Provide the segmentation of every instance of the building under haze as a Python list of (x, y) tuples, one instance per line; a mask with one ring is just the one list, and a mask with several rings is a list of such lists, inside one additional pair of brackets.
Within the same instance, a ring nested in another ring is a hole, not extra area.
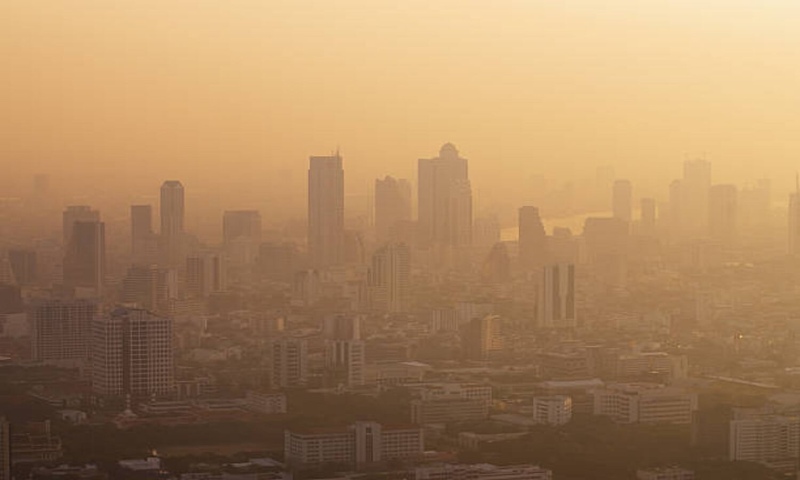
[(308, 347), (305, 339), (290, 338), (274, 339), (270, 345), (271, 373), (270, 381), (273, 389), (280, 389), (304, 387), (306, 385), (308, 373)]
[(790, 195), (788, 210), (788, 250), (791, 255), (800, 255), (800, 181), (799, 179), (796, 191)]
[(63, 280), (65, 286), (75, 289), (93, 289), (96, 295), (102, 295), (105, 280), (106, 260), (105, 223), (96, 220), (90, 221), (78, 220), (72, 223), (72, 232), (65, 253), (63, 268)]
[(183, 262), (185, 235), (184, 225), (185, 221), (185, 195), (184, 188), (180, 181), (174, 180), (168, 180), (163, 183), (160, 190), (160, 226), (162, 261), (165, 266), (177, 267)]
[(229, 267), (235, 271), (255, 265), (261, 243), (262, 221), (260, 212), (253, 210), (235, 210), (233, 211), (225, 211), (223, 215), (223, 244)]
[(387, 175), (384, 179), (375, 179), (375, 209), (374, 213), (376, 238), (379, 243), (395, 240), (399, 237), (408, 238), (406, 230), (412, 220), (411, 186), (409, 181), (404, 179), (396, 179)]
[(225, 291), (227, 282), (225, 258), (221, 254), (211, 252), (189, 255), (186, 259), (186, 289), (188, 296), (195, 298), (206, 298), (213, 293)]
[(173, 332), (171, 319), (157, 316), (143, 309), (119, 307), (93, 321), (91, 358), (92, 362), (92, 389), (95, 394), (103, 396), (130, 396), (136, 398), (166, 397), (174, 394), (174, 373), (172, 340)]
[(656, 202), (654, 198), (642, 198), (640, 202), (640, 229), (642, 234), (651, 234), (655, 232), (657, 211)]
[(323, 268), (342, 264), (344, 260), (344, 174), (341, 155), (337, 154), (329, 156), (310, 156), (310, 165), (308, 173), (308, 250), (311, 263), (314, 268)]
[(447, 143), (441, 147), (438, 157), (430, 159), (419, 159), (418, 164), (418, 225), (421, 242), (445, 246), (465, 246), (471, 244), (472, 226), (472, 198), (468, 172), (468, 160), (459, 156), (458, 151), (453, 144)]
[(31, 304), (28, 309), (28, 316), (31, 328), (31, 342), (33, 358), (38, 362), (63, 367), (73, 367), (82, 366), (89, 361), (92, 323), (99, 313), (99, 304), (93, 300), (73, 299), (53, 300), (40, 300)]
[(68, 206), (62, 214), (63, 245), (65, 249), (69, 248), (71, 238), (74, 232), (74, 224), (79, 221), (88, 222), (100, 222), (100, 212), (91, 208), (90, 206), (82, 205), (75, 205), (73, 206)]
[(34, 285), (38, 281), (37, 266), (37, 255), (35, 250), (23, 249), (10, 249), (7, 254), (9, 265), (15, 281), (18, 285), (25, 286)]
[(711, 186), (709, 196), (709, 234), (712, 239), (723, 244), (731, 244), (736, 240), (738, 223), (738, 188), (730, 183)]
[(538, 310), (538, 327), (543, 328), (573, 328), (577, 326), (575, 265), (569, 264), (557, 264), (545, 266), (542, 271), (542, 275), (537, 302)]
[(538, 208), (533, 206), (524, 206), (519, 208), (518, 215), (519, 237), (519, 256), (520, 266), (526, 270), (531, 271), (541, 267), (547, 260), (547, 235)]
[(131, 251), (133, 264), (144, 264), (157, 263), (158, 247), (158, 239), (153, 229), (153, 213), (151, 205), (132, 205), (130, 208), (131, 232)]
[(683, 179), (674, 181), (670, 186), (670, 199), (669, 203), (672, 233), (676, 239), (689, 239), (702, 237), (707, 234), (709, 222), (709, 195), (711, 184), (711, 163), (702, 159), (684, 161), (683, 169)]
[(371, 267), (369, 271), (369, 291), (372, 307), (378, 311), (395, 313), (408, 311), (410, 299), (410, 281), (411, 259), (410, 248), (405, 244), (390, 243), (380, 248), (373, 254)]
[(632, 198), (632, 183), (628, 180), (620, 179), (615, 181), (613, 185), (612, 202), (613, 217), (623, 220), (630, 223), (632, 219)]

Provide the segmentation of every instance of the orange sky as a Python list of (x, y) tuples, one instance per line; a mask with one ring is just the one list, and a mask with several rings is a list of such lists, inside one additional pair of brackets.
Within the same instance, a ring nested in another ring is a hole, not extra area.
[(372, 178), (389, 173), (414, 179), (416, 158), (434, 155), (444, 141), (454, 142), (469, 159), (475, 191), (487, 200), (510, 191), (523, 202), (529, 176), (538, 172), (558, 179), (590, 174), (597, 164), (614, 164), (618, 174), (665, 191), (669, 179), (678, 176), (683, 156), (706, 153), (714, 164), (715, 181), (737, 181), (764, 176), (776, 178), (778, 188), (788, 188), (800, 156), (800, 5), (790, 0), (614, 0), (606, 3), (593, 0), (318, 0), (130, 0), (6, 0), (0, 3), (0, 162), (13, 167), (13, 178), (45, 170), (57, 175), (109, 176), (109, 182), (157, 183), (172, 176), (197, 185), (246, 181), (269, 188), (303, 187), (308, 156), (342, 148), (350, 191), (365, 191)]

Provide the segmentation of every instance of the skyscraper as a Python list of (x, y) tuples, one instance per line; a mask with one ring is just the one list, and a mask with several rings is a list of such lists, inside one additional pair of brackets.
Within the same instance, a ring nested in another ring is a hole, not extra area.
[(547, 235), (537, 207), (531, 206), (522, 206), (518, 212), (519, 242), (519, 258), (521, 267), (527, 270), (532, 270), (542, 266), (547, 260)]
[(28, 314), (31, 327), (32, 349), (33, 356), (36, 361), (63, 367), (72, 367), (79, 366), (89, 360), (92, 324), (99, 311), (98, 302), (90, 300), (71, 299), (69, 300), (44, 300), (33, 303), (28, 310)]
[(208, 252), (188, 256), (186, 260), (186, 280), (187, 292), (191, 297), (200, 298), (207, 298), (211, 293), (224, 291), (226, 287), (226, 268), (224, 257), (216, 253)]
[(182, 262), (183, 254), (185, 210), (184, 188), (180, 181), (168, 180), (163, 183), (160, 190), (160, 232), (162, 244), (162, 261), (168, 266), (179, 266)]
[(75, 205), (73, 206), (68, 206), (64, 211), (62, 215), (63, 243), (64, 248), (67, 249), (70, 244), (70, 240), (74, 231), (74, 225), (77, 221), (92, 222), (100, 222), (100, 213), (96, 210), (92, 210), (90, 206), (80, 205)]
[(486, 360), (489, 356), (503, 349), (502, 325), (502, 321), (500, 317), (496, 315), (486, 315), (472, 318), (468, 323), (464, 325), (462, 333), (462, 349), (466, 357), (476, 360)]
[(312, 266), (316, 268), (322, 268), (341, 264), (344, 259), (343, 247), (344, 243), (344, 172), (342, 166), (342, 158), (338, 153), (332, 156), (310, 156), (310, 167), (308, 173), (308, 244), (309, 254)]
[(157, 250), (156, 236), (153, 230), (152, 205), (132, 205), (130, 208), (131, 232), (131, 253), (133, 258), (133, 262), (142, 264), (151, 263), (156, 260)]
[(271, 384), (273, 389), (283, 389), (304, 386), (307, 380), (308, 361), (307, 346), (307, 342), (303, 339), (284, 338), (282, 339), (276, 339), (271, 342)]
[(100, 317), (93, 322), (92, 331), (92, 388), (95, 394), (106, 396), (130, 395), (135, 398), (147, 398), (155, 396), (170, 396), (174, 391), (174, 374), (172, 336), (172, 319), (155, 316), (146, 310), (134, 308), (117, 308), (108, 314)]
[(707, 231), (709, 218), (709, 190), (711, 186), (711, 163), (703, 159), (698, 159), (684, 162), (683, 170), (682, 193), (683, 200), (682, 219), (689, 234), (696, 237), (704, 235)]
[(383, 180), (375, 179), (375, 225), (376, 239), (381, 243), (397, 237), (402, 231), (403, 227), (411, 221), (412, 214), (411, 195), (411, 186), (407, 179), (396, 179), (387, 175)]
[(538, 324), (540, 328), (569, 328), (577, 326), (577, 318), (575, 288), (575, 267), (571, 264), (547, 265), (543, 270), (542, 280), (539, 288), (538, 305)]
[(223, 217), (223, 243), (228, 265), (236, 276), (250, 271), (251, 267), (254, 267), (258, 256), (261, 239), (262, 222), (260, 213), (255, 210), (236, 210), (232, 211), (225, 211)]
[(105, 239), (105, 223), (95, 220), (93, 221), (76, 221), (72, 224), (73, 232), (69, 239), (63, 265), (63, 277), (65, 285), (74, 288), (93, 288), (97, 295), (102, 295), (105, 278), (105, 256), (106, 252)]
[(655, 230), (656, 222), (656, 201), (652, 198), (642, 198), (640, 205), (640, 214), (641, 228), (643, 233), (651, 233)]
[(613, 216), (627, 222), (630, 222), (632, 218), (632, 186), (629, 180), (620, 179), (615, 181), (613, 185), (612, 204)]
[(376, 251), (372, 258), (372, 263), (369, 273), (369, 290), (372, 307), (379, 311), (396, 313), (407, 311), (409, 307), (410, 293), (410, 248), (404, 244), (387, 244)]
[(461, 158), (458, 151), (452, 143), (446, 143), (441, 148), (438, 157), (430, 159), (419, 159), (418, 164), (418, 185), (419, 231), (421, 240), (427, 243), (448, 246), (468, 245), (471, 240), (472, 212), (471, 187), (469, 181), (467, 159)]
[(333, 340), (326, 343), (326, 364), (330, 379), (337, 384), (341, 384), (351, 387), (362, 385), (364, 384), (365, 352), (365, 345), (363, 341), (359, 340)]
[(738, 191), (736, 186), (731, 184), (713, 185), (710, 190), (709, 199), (709, 233), (711, 238), (724, 244), (729, 244), (733, 242), (737, 235), (738, 213)]
[(17, 284), (25, 286), (35, 284), (37, 280), (37, 256), (35, 250), (17, 249), (10, 249), (8, 252), (8, 261)]

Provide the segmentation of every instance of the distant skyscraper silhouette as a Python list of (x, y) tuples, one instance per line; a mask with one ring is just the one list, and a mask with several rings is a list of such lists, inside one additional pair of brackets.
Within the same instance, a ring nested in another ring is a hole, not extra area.
[(703, 159), (685, 161), (683, 169), (683, 179), (681, 183), (682, 193), (682, 202), (681, 221), (684, 225), (687, 233), (691, 236), (702, 236), (707, 232), (709, 217), (709, 190), (711, 186), (711, 163)]
[(322, 268), (341, 264), (344, 258), (344, 175), (342, 158), (338, 153), (331, 156), (310, 156), (310, 167), (308, 173), (308, 246), (311, 263), (316, 268)]
[(206, 298), (212, 293), (225, 291), (226, 285), (226, 267), (224, 257), (219, 254), (211, 252), (189, 255), (186, 260), (186, 280), (187, 292), (191, 297), (200, 298)]
[(397, 238), (398, 235), (402, 235), (402, 231), (412, 219), (411, 190), (411, 184), (406, 179), (396, 179), (388, 175), (384, 179), (376, 179), (375, 184), (375, 229), (377, 242), (381, 243)]
[(35, 284), (38, 278), (37, 271), (37, 255), (35, 250), (21, 249), (10, 249), (8, 252), (8, 262), (17, 284), (25, 286)]
[(710, 187), (709, 202), (709, 231), (710, 237), (718, 242), (729, 244), (735, 241), (737, 235), (738, 213), (738, 190), (736, 186), (731, 184), (721, 184)]
[(153, 230), (153, 214), (151, 205), (133, 205), (130, 207), (131, 231), (131, 252), (133, 259), (133, 263), (140, 264), (148, 264), (156, 261), (157, 251), (157, 241), (156, 236)]
[(99, 312), (99, 306), (96, 301), (84, 300), (38, 300), (27, 309), (31, 328), (33, 358), (37, 361), (63, 367), (77, 367), (89, 361), (90, 353), (92, 323)]
[(629, 180), (620, 179), (615, 181), (613, 185), (612, 204), (613, 216), (627, 222), (630, 222), (632, 218), (632, 186)]
[(92, 288), (98, 296), (102, 294), (105, 278), (106, 249), (105, 242), (105, 223), (98, 221), (77, 221), (72, 224), (73, 228), (65, 254), (63, 268), (63, 279), (66, 286), (74, 288)]
[(651, 233), (655, 230), (656, 222), (656, 201), (652, 198), (642, 198), (640, 205), (640, 212), (641, 228), (644, 233)]
[(468, 160), (460, 157), (454, 145), (447, 143), (441, 147), (439, 157), (430, 159), (419, 159), (418, 164), (418, 187), (419, 229), (421, 240), (427, 243), (449, 246), (470, 245), (472, 230), (472, 199), (468, 173)]
[(261, 213), (255, 210), (237, 210), (223, 212), (223, 239), (224, 249), (227, 256), (228, 264), (238, 275), (246, 268), (249, 272), (250, 267), (254, 267), (258, 256), (262, 230)]
[(404, 244), (387, 244), (376, 251), (372, 258), (372, 264), (369, 274), (369, 287), (372, 306), (377, 310), (385, 312), (408, 312), (410, 296), (410, 276), (411, 264), (409, 247)]
[(168, 180), (162, 184), (160, 192), (160, 217), (162, 249), (162, 260), (166, 265), (175, 267), (182, 264), (184, 244), (185, 200), (184, 188), (180, 181)]
[(541, 283), (539, 288), (538, 307), (538, 325), (543, 328), (569, 328), (577, 326), (577, 318), (575, 288), (575, 267), (571, 264), (547, 265), (543, 270)]
[(76, 205), (74, 206), (68, 206), (62, 214), (63, 244), (65, 250), (69, 246), (71, 237), (74, 231), (74, 224), (78, 221), (95, 222), (100, 221), (100, 214), (98, 210), (93, 210), (90, 206), (82, 205)]
[(539, 208), (532, 206), (524, 206), (519, 208), (518, 215), (519, 239), (519, 256), (521, 267), (526, 270), (532, 270), (541, 267), (547, 260), (547, 235), (539, 213)]

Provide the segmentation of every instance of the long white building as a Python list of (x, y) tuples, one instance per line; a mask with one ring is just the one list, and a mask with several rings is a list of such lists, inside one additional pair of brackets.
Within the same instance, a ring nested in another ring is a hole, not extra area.
[(92, 325), (99, 310), (97, 302), (90, 300), (70, 299), (72, 300), (44, 300), (33, 303), (28, 310), (28, 314), (32, 335), (32, 347), (34, 360), (59, 366), (69, 367), (79, 366), (89, 361)]
[(443, 464), (417, 467), (413, 479), (418, 480), (549, 480), (553, 478), (550, 470), (534, 465), (522, 465), (500, 466), (489, 464)]
[(608, 385), (604, 388), (593, 391), (594, 403), (594, 414), (607, 416), (617, 423), (691, 424), (698, 407), (697, 395), (680, 389), (649, 383), (620, 383)]
[(739, 411), (729, 425), (729, 460), (734, 461), (747, 461), (756, 462), (781, 471), (790, 472), (796, 470), (800, 459), (800, 417), (784, 415), (744, 412)]

